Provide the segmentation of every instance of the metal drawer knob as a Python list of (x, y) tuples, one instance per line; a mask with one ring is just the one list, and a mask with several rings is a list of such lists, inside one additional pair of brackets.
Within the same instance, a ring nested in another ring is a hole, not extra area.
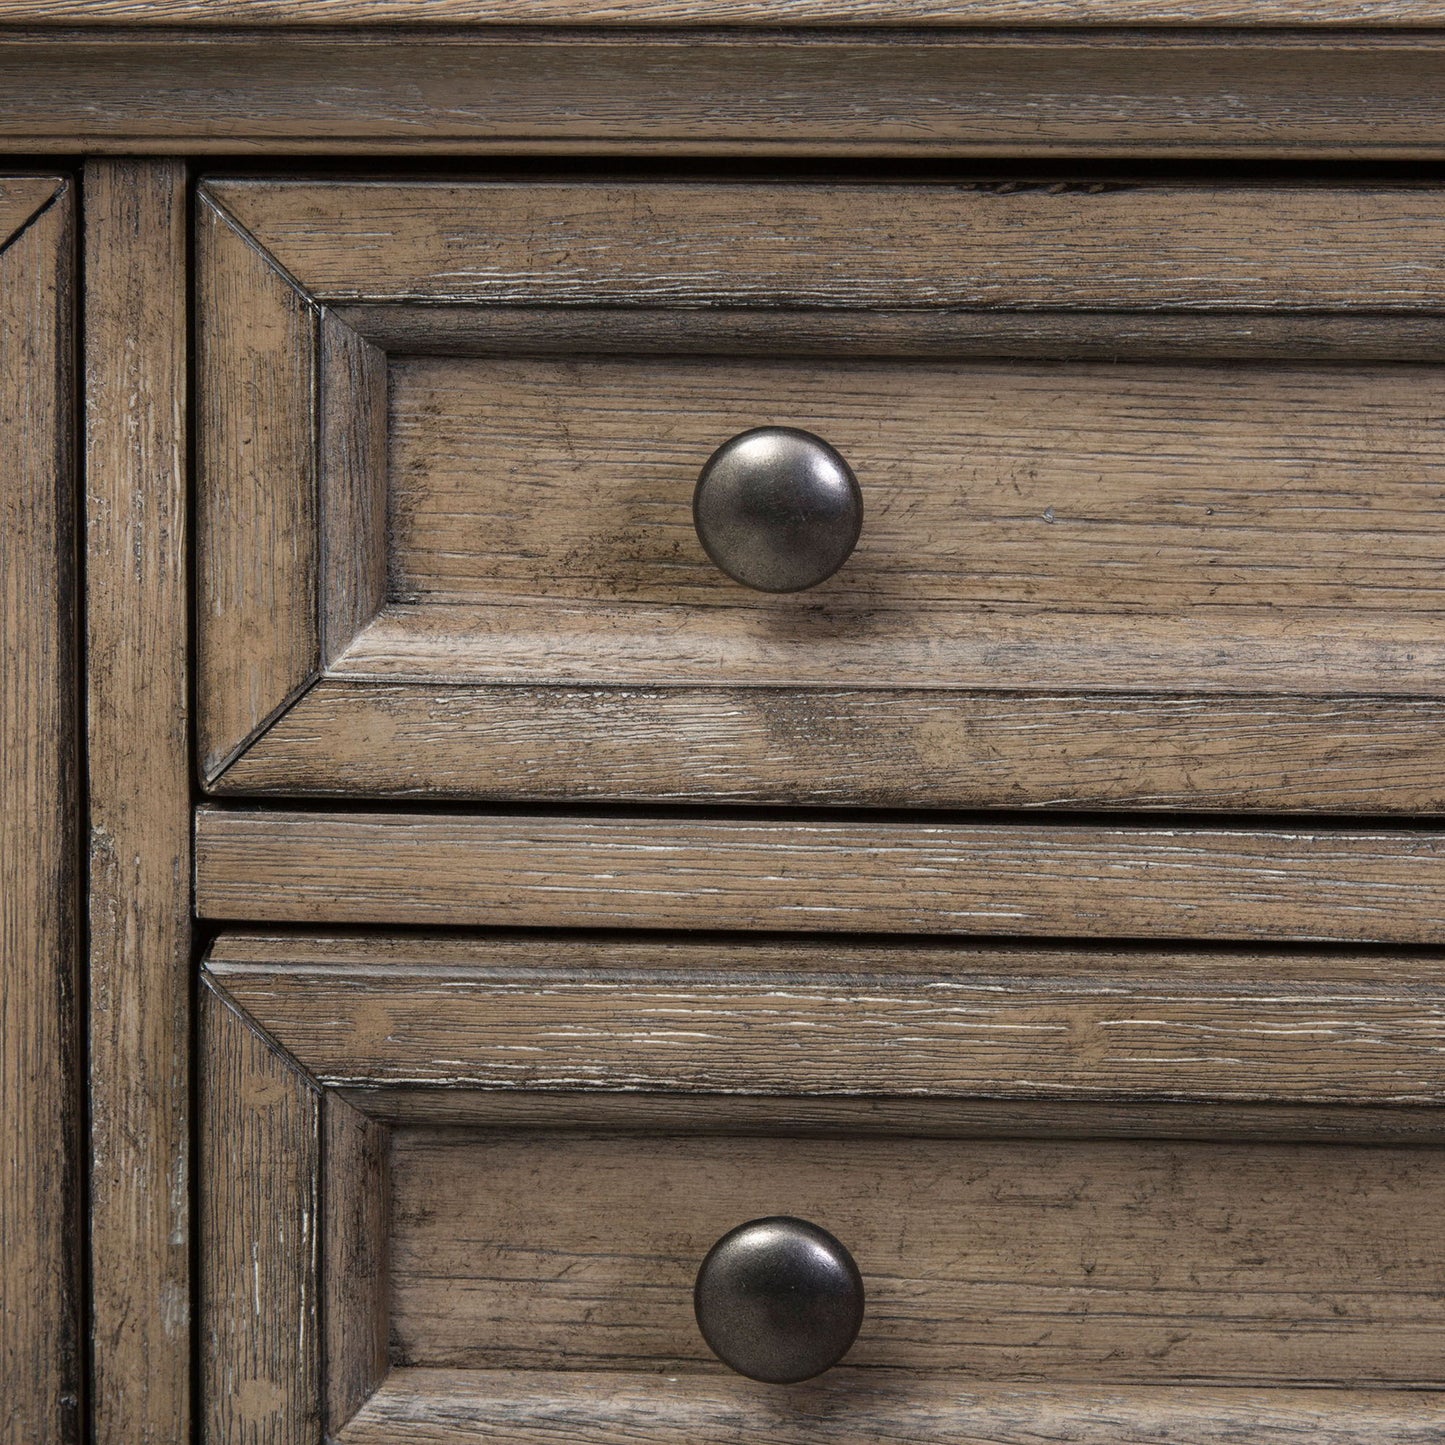
[(704, 1341), (725, 1364), (744, 1376), (771, 1383), (797, 1383), (822, 1373), (842, 1359), (856, 1338), (865, 1310), (862, 1278), (849, 1251), (827, 1231), (800, 1219), (779, 1216), (753, 1220), (729, 1232), (715, 1244), (701, 1264), (694, 1291), (695, 1313)]
[(843, 456), (818, 437), (796, 428), (763, 427), (741, 433), (718, 447), (703, 467), (694, 493), (693, 512), (697, 534), (709, 558), (734, 581), (764, 592), (793, 592), (816, 586), (836, 572), (850, 556), (861, 532), (863, 508), (860, 486)]

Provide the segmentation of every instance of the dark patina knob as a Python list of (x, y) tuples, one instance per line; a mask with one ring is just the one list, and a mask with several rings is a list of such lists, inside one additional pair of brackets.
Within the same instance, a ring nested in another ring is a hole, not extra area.
[(694, 493), (693, 512), (698, 537), (711, 560), (732, 579), (762, 592), (793, 592), (817, 585), (837, 571), (852, 553), (861, 531), (863, 510), (861, 489), (845, 459), (827, 443), (806, 431), (783, 427), (766, 427), (743, 432), (721, 445), (704, 464)]
[(848, 1250), (827, 1231), (800, 1219), (779, 1216), (753, 1220), (729, 1232), (714, 1245), (700, 1267), (694, 1291), (695, 1315), (706, 1343), (723, 1362), (742, 1375), (770, 1383), (797, 1383), (822, 1373), (840, 1360), (856, 1339), (864, 1313), (864, 1290), (860, 1273)]

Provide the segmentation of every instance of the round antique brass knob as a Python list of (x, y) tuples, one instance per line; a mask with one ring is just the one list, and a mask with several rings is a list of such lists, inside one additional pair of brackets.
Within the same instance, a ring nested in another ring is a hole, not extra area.
[(765, 427), (742, 432), (719, 447), (703, 466), (694, 494), (693, 511), (697, 534), (709, 558), (734, 581), (764, 592), (793, 592), (817, 585), (837, 571), (850, 556), (861, 532), (863, 508), (860, 486), (843, 456), (818, 437), (795, 428)]
[(826, 1230), (796, 1218), (777, 1216), (750, 1221), (727, 1233), (713, 1246), (701, 1265), (693, 1294), (698, 1325), (708, 1346), (727, 1365), (744, 1376), (771, 1383), (797, 1383), (822, 1373), (842, 1359), (856, 1338), (864, 1313), (864, 1290), (860, 1273), (848, 1250)]

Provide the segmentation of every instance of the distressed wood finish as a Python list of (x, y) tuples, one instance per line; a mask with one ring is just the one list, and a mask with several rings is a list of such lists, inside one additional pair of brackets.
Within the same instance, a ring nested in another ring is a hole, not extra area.
[(490, 1088), (370, 1085), (336, 1090), (336, 1094), (370, 1117), (388, 1124), (482, 1128), (584, 1130), (647, 1134), (660, 1133), (786, 1135), (792, 1137), (856, 1135), (893, 1137), (1086, 1139), (1121, 1138), (1427, 1145), (1445, 1144), (1445, 1112), (1430, 1106), (1289, 1105), (1169, 1104), (1131, 1098), (1112, 1103), (1079, 1103), (1066, 1100), (963, 1100), (911, 1096), (785, 1096), (513, 1091)]
[(389, 1370), (390, 1264), (389, 1130), (386, 1125), (358, 1111), (334, 1090), (322, 1093), (321, 1191), (324, 1211), (322, 1220), (321, 1321), (324, 1332), (325, 1429), (334, 1436), (379, 1386)]
[[(384, 353), (328, 313), (319, 322), (318, 454), (317, 475), (322, 660), (329, 665), (384, 604), (387, 586), (387, 359)], [(234, 384), (234, 373), (224, 369), (221, 385)], [(302, 425), (292, 422), (294, 430), (304, 435)]]
[(1218, 311), (1434, 310), (1445, 274), (1437, 255), (1445, 232), (1445, 193), (1433, 187), (1373, 185), (1090, 185), (592, 182), (315, 182), (236, 179), (208, 181), (205, 191), (319, 300), (618, 305), (1074, 309)]
[(880, 807), (977, 807), (1191, 809), (1359, 814), (1445, 812), (1445, 700), (1412, 698), (1200, 697), (1130, 694), (1092, 696), (800, 688), (539, 688), (394, 685), (327, 680), (306, 693), (214, 784), (217, 793), (494, 799), (865, 804)]
[(1352, 361), (1440, 361), (1445, 358), (1445, 316), (1359, 313), (1261, 314), (1036, 312), (839, 310), (631, 307), (548, 308), (544, 306), (471, 307), (441, 304), (421, 307), (404, 303), (340, 304), (327, 313), (386, 352), (431, 356), (779, 356), (784, 337), (789, 356), (851, 357), (1007, 357), (1027, 359), (1198, 362), (1202, 360)]
[[(329, 671), (329, 678), (353, 682), (595, 687), (724, 684), (738, 676), (754, 687), (868, 686), (881, 667), (894, 689), (1111, 692), (1160, 691), (1196, 696), (1242, 693), (1327, 696), (1355, 692), (1367, 698), (1432, 696), (1445, 669), (1445, 641), (1431, 615), (1337, 608), (1196, 606), (1180, 612), (1052, 612), (1025, 607), (911, 613), (907, 608), (829, 608), (824, 600), (793, 593), (790, 606), (755, 601), (739, 589), (737, 609), (707, 608), (691, 612), (664, 605), (560, 609), (549, 617), (545, 639), (516, 626), (516, 610), (504, 605), (390, 603), (359, 633)], [(681, 644), (664, 645), (673, 630), (682, 633)]]
[(1440, 1227), (1445, 1218), (1445, 1153), (1304, 1145), (666, 1137), (437, 1133), (399, 1132), (393, 1143), (392, 1335), (397, 1364), (470, 1368), (687, 1369), (719, 1372), (692, 1319), (692, 1281), (706, 1250), (734, 1224), (775, 1213), (814, 1220), (848, 1244), (864, 1277), (869, 1307), (847, 1365), (946, 1371), (953, 1384), (986, 1379), (1197, 1384), (1436, 1384), (1445, 1327)]
[(1073, 26), (1432, 26), (1445, 23), (1445, 5), (1433, 0), (1275, 0), (1250, 5), (1228, 0), (1105, 0), (875, 0), (630, 0), (375, 0), (8, 0), (0, 6), (0, 23), (223, 26), (316, 25), (358, 26), (399, 23), (440, 26), (477, 24), (674, 25), (689, 27), (720, 25), (800, 26), (804, 25)]
[(601, 942), (585, 938), (295, 937), (230, 934), (211, 945), (207, 968), (239, 1005), (327, 1088), (401, 1085), (799, 1095), (922, 1095), (958, 1097), (1445, 1104), (1445, 962), (1414, 957), (1010, 949), (949, 946), (881, 946), (834, 940), (788, 944)]
[[(63, 183), (57, 176), (0, 176), (0, 238), (6, 246), (19, 239), (19, 232), (43, 210), (52, 206)], [(54, 323), (47, 329), (54, 334)], [(59, 265), (58, 261), (51, 261), (52, 266)]]
[[(1300, 358), (1435, 356), (1440, 321), (1422, 313), (1262, 314), (1256, 336), (1241, 307), (1390, 306), (1433, 275), (1434, 191), (1420, 187), (1103, 186), (1024, 190), (933, 185), (218, 181), (206, 184), (203, 308), (216, 325), (202, 367), (202, 772), (217, 792), (498, 799), (684, 799), (881, 805), (1418, 811), (1443, 777), (1433, 694), (1445, 660), (1433, 607), (1438, 546), (1418, 519), (1433, 507), (1433, 366), (1299, 366)], [(702, 558), (686, 506), (698, 465), (723, 435), (766, 421), (805, 425), (841, 445), (864, 477), (870, 519), (858, 556), (817, 595), (766, 599), (729, 585)], [(921, 330), (920, 357), (1001, 344), (1000, 316), (940, 307), (969, 269), (986, 275), (974, 302), (1126, 305), (1118, 315), (1020, 312), (1013, 348), (1069, 357), (1071, 345), (1159, 348), (1163, 318), (1136, 309), (1223, 305), (1232, 314), (1188, 319), (1220, 356), (1293, 357), (1296, 365), (1183, 367), (862, 359)], [(605, 360), (388, 356), (384, 349), (516, 345), (528, 327), (541, 347), (637, 344), (644, 354)], [(755, 349), (758, 323), (803, 326), (798, 360), (672, 356), (691, 316), (703, 341)], [(325, 317), (316, 396), (309, 297), (363, 297)], [(254, 325), (256, 286), (282, 307), (289, 324)], [(386, 303), (386, 298), (504, 300), (508, 306)], [(723, 244), (729, 205), (746, 219), (746, 243)], [(816, 359), (825, 337), (852, 361)], [(558, 305), (613, 296), (627, 308)], [(905, 293), (919, 311), (877, 310)]]
[(84, 1149), (80, 980), (82, 882), (80, 869), (77, 662), (76, 482), (73, 447), (73, 187), (56, 177), (0, 178), (0, 439), (7, 465), (0, 491), (0, 920), (0, 1269), (0, 1435), (8, 1441), (80, 1442), (84, 1418), (82, 1305), (84, 1232), (81, 1183)]
[(203, 986), (200, 998), (200, 1163), (202, 1180), (200, 1290), (201, 1439), (207, 1445), (255, 1441), (259, 1445), (317, 1445), (321, 1427), (317, 1278), (319, 1211), (320, 1102), (316, 1089), (218, 994)]
[[(1445, 545), (1431, 524), (1445, 464), (1434, 421), (1445, 407), (1445, 380), (1439, 367), (1224, 367), (1100, 364), (954, 364), (654, 358), (479, 359), (397, 357), (390, 370), (390, 599), (399, 603), (511, 606), (516, 629), (548, 649), (576, 611), (600, 610), (622, 632), (631, 606), (677, 608), (677, 625), (647, 640), (676, 674), (688, 669), (687, 621), (703, 611), (727, 612), (741, 631), (771, 639), (807, 612), (816, 669), (842, 677), (879, 613), (905, 611), (927, 635), (948, 611), (982, 632), (990, 609), (1022, 606), (1057, 613), (1184, 613), (1199, 607), (1440, 613), (1445, 607)], [(840, 449), (862, 482), (866, 522), (856, 550), (838, 574), (800, 599), (746, 593), (723, 578), (697, 542), (690, 506), (699, 468), (719, 443), (753, 426), (799, 426)], [(886, 659), (864, 662), (870, 686), (890, 681)], [(955, 675), (946, 655), (936, 661), (941, 685)]]
[(316, 311), (305, 296), (220, 213), (203, 201), (198, 216), (198, 397), (200, 409), (197, 503), (197, 665), (204, 704), (199, 713), (201, 766), (212, 770), (309, 683), (320, 665), (317, 607), (320, 559), (315, 453)]
[(190, 1021), (191, 975), (185, 426), (187, 225), (184, 166), (174, 163), (97, 161), (85, 171), (88, 721), (90, 840), (90, 1029), (94, 1431), (95, 1445), (171, 1445), (187, 1436), (190, 1416)]
[(838, 931), (1436, 943), (1445, 924), (1445, 840), (1438, 832), (1340, 828), (1305, 831), (1064, 825), (712, 819), (470, 816), (441, 814), (236, 811), (202, 807), (196, 817), (196, 907), (203, 918), (287, 923), (564, 926)]
[(1243, 34), (1079, 33), (850, 34), (604, 33), (520, 29), (429, 35), (389, 28), (374, 32), (269, 35), (224, 28), (203, 37), (134, 28), (59, 35), (36, 29), (0, 35), (0, 140), (33, 153), (193, 154), (496, 155), (501, 154), (864, 157), (1226, 157), (1386, 159), (1445, 158), (1445, 102), (1441, 95), (1442, 42), (1436, 33)]
[[(497, 1436), (512, 1445), (555, 1445), (562, 1439), (582, 1445), (744, 1445), (784, 1434), (798, 1445), (936, 1445), (941, 1438), (951, 1445), (1154, 1445), (1160, 1441), (1188, 1441), (1192, 1445), (1297, 1445), (1436, 1445), (1443, 1425), (1437, 1396), (1402, 1391), (1052, 1388), (1040, 1385), (961, 1387), (945, 1379), (850, 1371), (783, 1392), (736, 1378), (600, 1372), (468, 1371), (397, 1369), (341, 1438), (342, 1445), (470, 1445), (480, 1434)], [(839, 1397), (847, 1403), (834, 1411), (815, 1407)]]

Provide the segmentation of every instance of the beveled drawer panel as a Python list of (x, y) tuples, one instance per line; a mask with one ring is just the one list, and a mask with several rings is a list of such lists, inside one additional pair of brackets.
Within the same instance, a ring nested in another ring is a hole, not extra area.
[[(724, 1410), (723, 1432), (771, 1421), (777, 1438), (840, 1445), (870, 1439), (1111, 1441), (1316, 1438), (1398, 1445), (1439, 1424), (1438, 1363), (1445, 1336), (1439, 965), (1419, 958), (1332, 953), (1097, 950), (519, 935), (221, 934), (205, 959), (201, 999), (203, 1352), (213, 1439), (318, 1420), (341, 1441), (543, 1440), (563, 1422), (569, 1440), (677, 1442)], [(841, 1365), (796, 1390), (730, 1384), (693, 1323), (693, 1278), (713, 1242), (745, 1220), (782, 1214), (816, 1222), (856, 1258), (866, 1296), (862, 1330)]]
[[(1085, 185), (1016, 190), (960, 185), (214, 181), (203, 188), (200, 223), (200, 720), (204, 781), (217, 792), (512, 799), (689, 799), (957, 807), (1030, 806), (1389, 812), (1445, 805), (1445, 654), (1438, 503), (1445, 466), (1438, 430), (1445, 329), (1432, 314), (1445, 193), (1428, 186)], [(863, 533), (842, 569), (808, 591), (774, 595), (739, 586), (709, 561), (690, 508), (700, 468), (720, 443), (756, 427), (802, 428), (838, 448), (863, 490)]]

